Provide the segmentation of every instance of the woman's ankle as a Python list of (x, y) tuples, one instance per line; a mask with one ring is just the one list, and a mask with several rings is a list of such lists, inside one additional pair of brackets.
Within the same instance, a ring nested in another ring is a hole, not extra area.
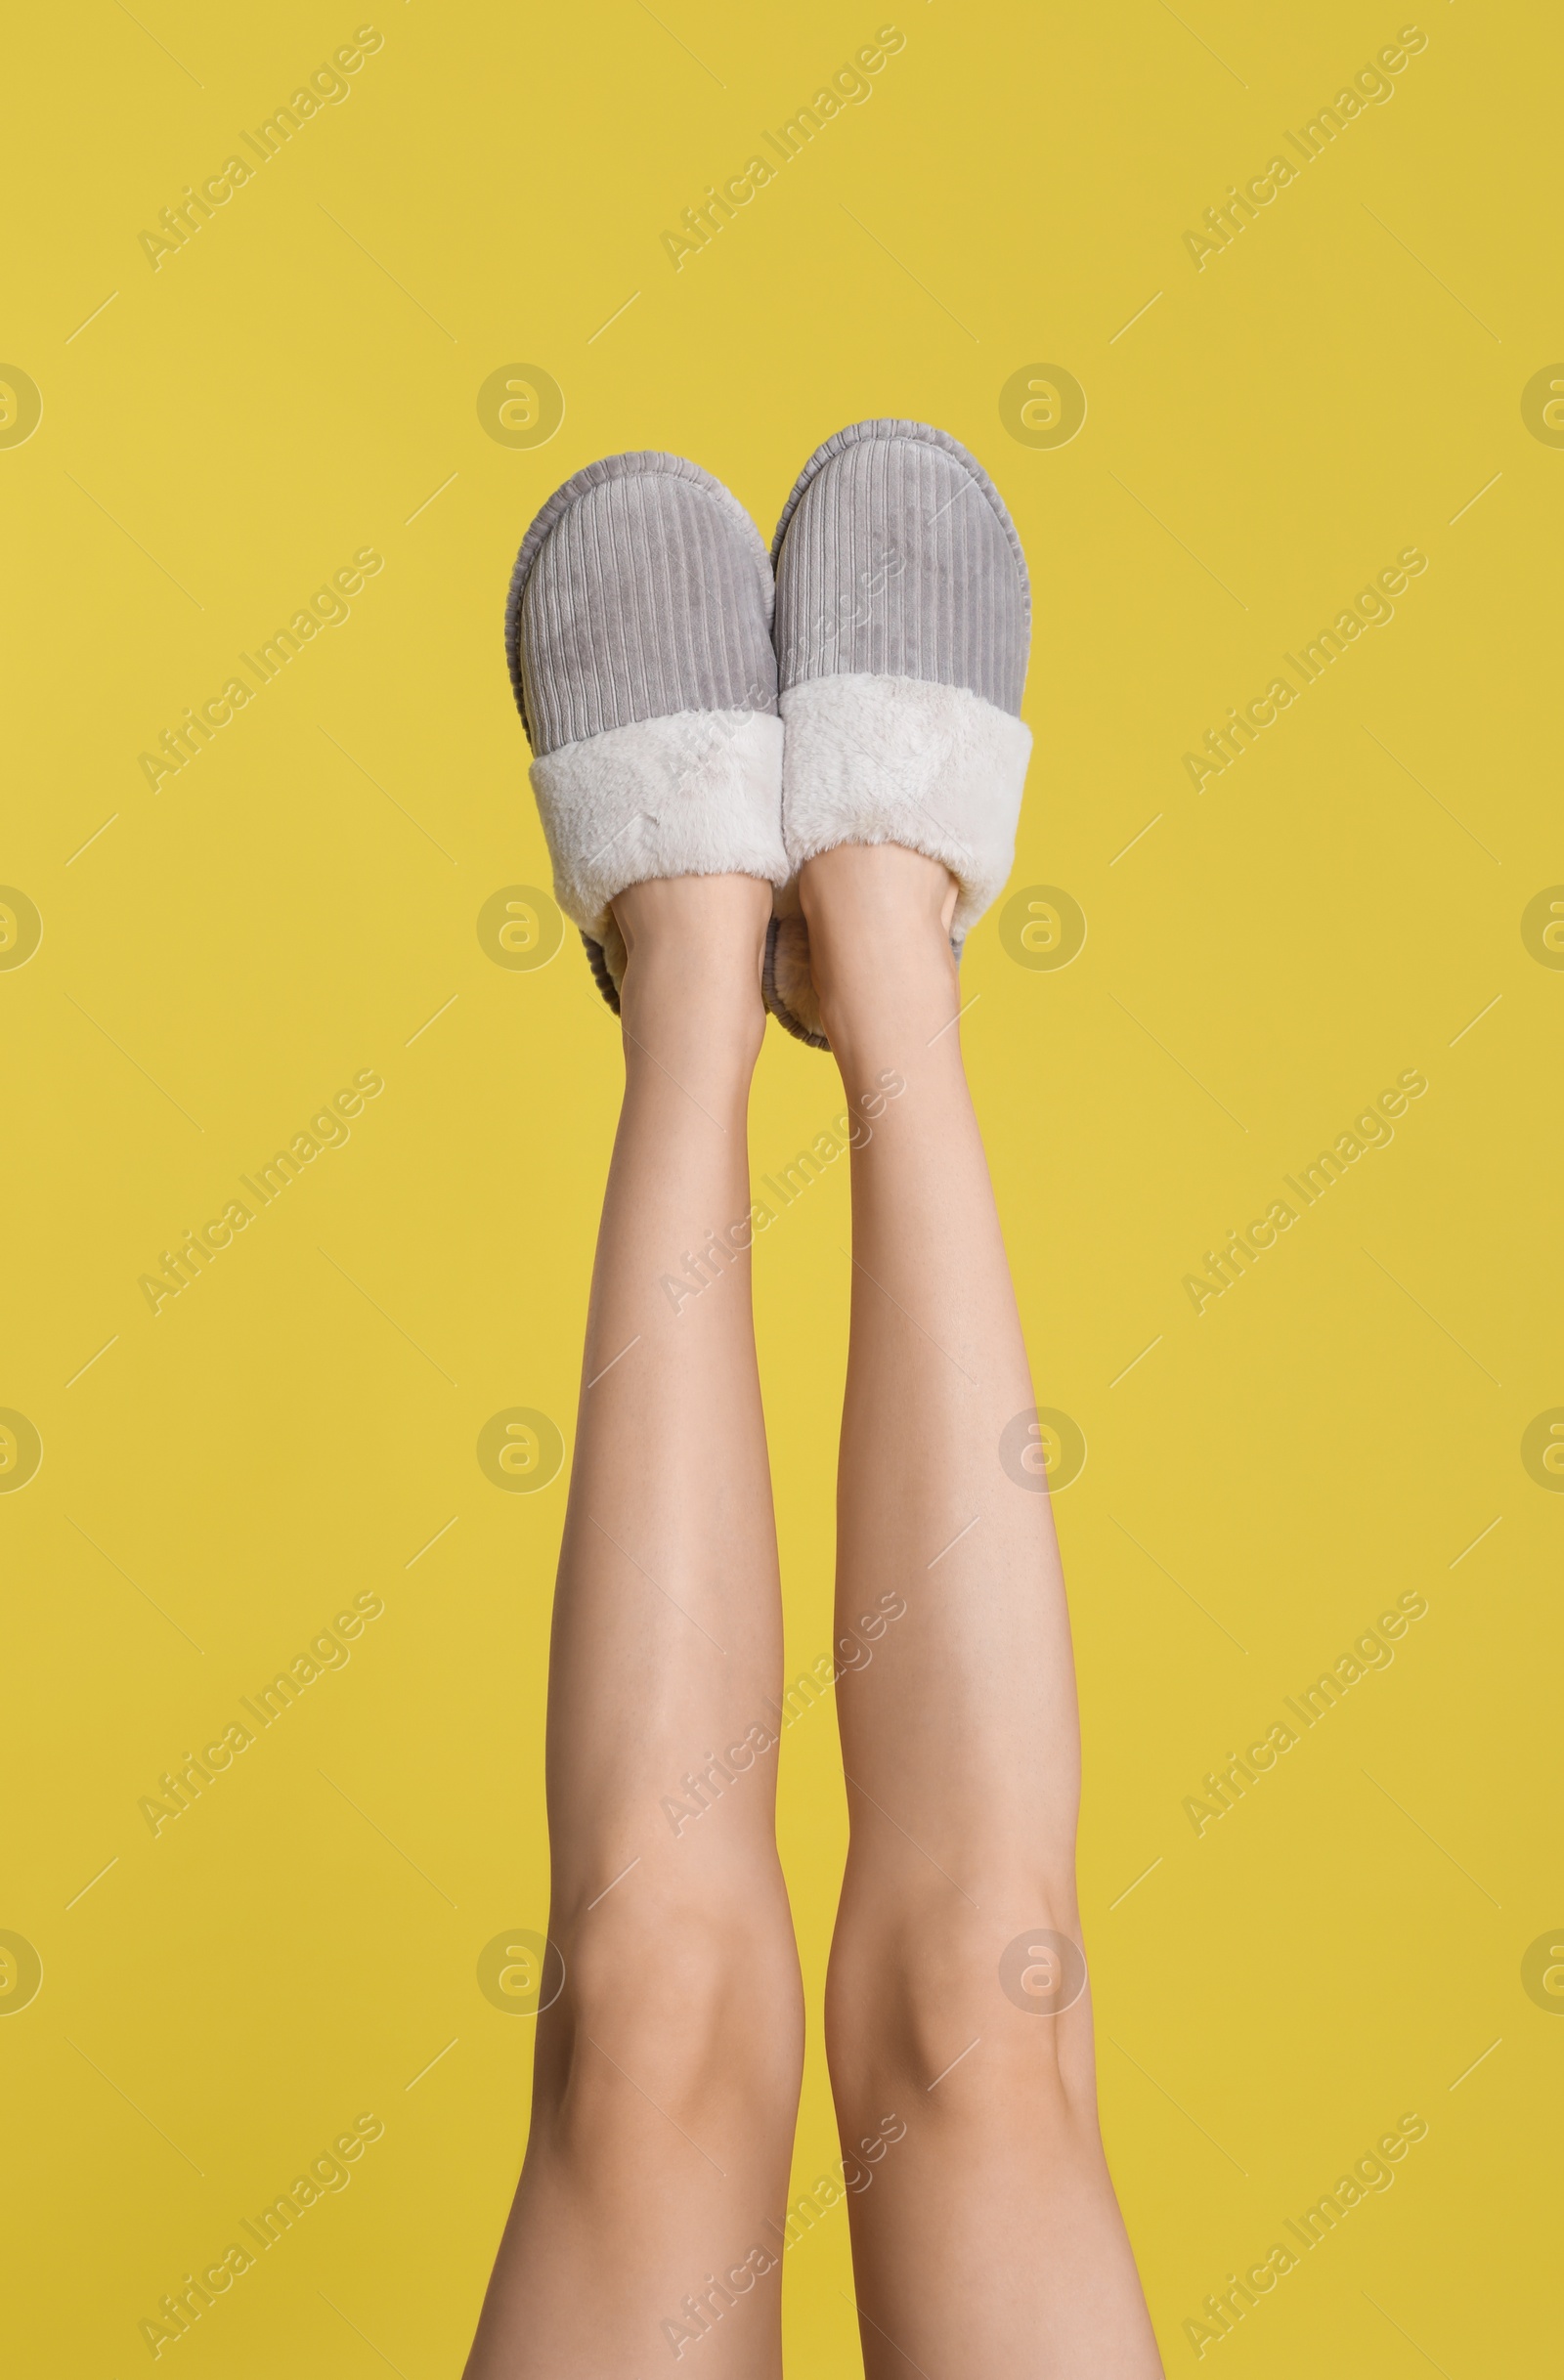
[(628, 950), (621, 991), (621, 1012), (630, 1059), (638, 1048), (671, 1064), (675, 1049), (700, 1061), (701, 1070), (748, 1078), (759, 1053), (765, 1023), (760, 978), (770, 896), (769, 886), (745, 876), (658, 879), (626, 889), (612, 904)]
[(827, 1036), (839, 1053), (894, 1025), (913, 1032), (942, 1023), (957, 1008), (957, 975), (948, 932), (958, 888), (943, 865), (898, 844), (844, 844), (810, 859), (800, 873), (798, 894), (809, 930), (810, 970)]

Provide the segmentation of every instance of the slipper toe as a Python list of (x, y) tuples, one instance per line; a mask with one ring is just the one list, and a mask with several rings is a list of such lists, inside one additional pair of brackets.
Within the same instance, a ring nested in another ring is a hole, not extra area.
[(535, 753), (530, 773), (553, 865), (555, 897), (582, 931), (598, 984), (615, 1008), (625, 956), (609, 904), (626, 887), (659, 877), (739, 872), (781, 885), (790, 873), (780, 824), (781, 727), (770, 631), (772, 589), (763, 544), (743, 507), (712, 475), (680, 457), (651, 453), (610, 456), (580, 471), (549, 498), (527, 533), (513, 573), (506, 614), (506, 646), (512, 688)]
[[(825, 442), (805, 466), (785, 508), (773, 543), (779, 707), (784, 725), (783, 828), (792, 870), (842, 843), (898, 843), (943, 862), (958, 884), (951, 938), (958, 954), (967, 933), (999, 893), (1010, 872), (1031, 735), (1020, 718), (1030, 635), (1029, 581), (1019, 537), (993, 483), (958, 441), (926, 424), (886, 418), (856, 424)], [(797, 1033), (804, 1009), (794, 999), (773, 1013)]]

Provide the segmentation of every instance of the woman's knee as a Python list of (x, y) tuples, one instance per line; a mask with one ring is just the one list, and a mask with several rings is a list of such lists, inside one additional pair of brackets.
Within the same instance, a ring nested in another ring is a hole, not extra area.
[(558, 2031), (569, 2044), (568, 2064), (574, 2079), (586, 2080), (594, 2059), (617, 2066), (657, 2102), (673, 2110), (734, 2093), (796, 2098), (803, 2054), (802, 1991), (797, 1954), (785, 1909), (760, 1895), (716, 1906), (704, 1901), (668, 1899), (589, 1912), (561, 1945), (566, 1969), (557, 2007)]
[(915, 1892), (857, 1908), (845, 1900), (827, 1982), (826, 2036), (834, 2076), (928, 2099), (967, 2060), (1002, 2087), (1060, 2094), (1062, 2105), (1089, 2085), (1091, 2065), (1086, 1964), (1073, 1892), (1041, 1889), (1030, 1880), (997, 1898), (1000, 1907), (1034, 1909), (1033, 1922), (1021, 1926), (972, 1908), (951, 1893)]

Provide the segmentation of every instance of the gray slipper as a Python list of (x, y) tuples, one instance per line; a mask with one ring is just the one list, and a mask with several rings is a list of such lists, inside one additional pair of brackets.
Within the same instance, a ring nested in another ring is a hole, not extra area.
[[(1009, 877), (1031, 735), (1019, 719), (1030, 636), (1029, 582), (1020, 540), (996, 489), (972, 455), (945, 432), (914, 421), (877, 418), (837, 432), (807, 461), (781, 516), (772, 548), (776, 577), (774, 633), (784, 729), (783, 830), (793, 876), (811, 856), (844, 843), (898, 843), (943, 862), (959, 884), (951, 939), (958, 958), (966, 935)], [(800, 1038), (825, 1048), (809, 975), (806, 929), (791, 885), (778, 896), (767, 951), (764, 988), (773, 1015)]]
[(781, 831), (782, 736), (770, 629), (773, 584), (763, 543), (748, 513), (717, 480), (688, 460), (659, 453), (628, 453), (588, 464), (553, 494), (526, 533), (511, 579), (504, 630), (512, 687), (535, 755), (530, 773), (553, 865), (555, 898), (581, 930), (596, 981), (617, 1014), (625, 949), (608, 904), (624, 887), (655, 878), (735, 872), (784, 886), (790, 872)]

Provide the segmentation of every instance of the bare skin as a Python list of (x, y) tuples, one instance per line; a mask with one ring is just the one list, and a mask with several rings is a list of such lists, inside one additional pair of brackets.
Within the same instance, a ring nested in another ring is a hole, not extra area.
[(1097, 2121), (1089, 1992), (1056, 2015), (1006, 1996), (1000, 1960), (1025, 1934), (1006, 1972), (1047, 1989), (1050, 1953), (1039, 1932), (1081, 1939), (1073, 1877), (1080, 1752), (1068, 1621), (1049, 1500), (1001, 1467), (1001, 1433), (1036, 1402), (955, 1019), (962, 1001), (947, 936), (955, 887), (942, 866), (895, 846), (842, 846), (806, 864), (799, 881), (823, 1019), (851, 1107), (891, 1079), (904, 1082), (852, 1155), (854, 1274), (838, 1501), (839, 1627), (892, 1590), (909, 1605), (866, 1667), (844, 1675), (837, 1689), (852, 1833), (827, 1984), (827, 2043), (843, 2142), (856, 2145), (892, 2110), (908, 2125), (850, 2200), (855, 2274), (868, 2380), (903, 2380), (912, 2364), (938, 2380), (1156, 2380), (1162, 2369), (1102, 2150)]
[(547, 1778), (553, 1897), (548, 1930), (567, 1967), (563, 1993), (540, 2019), (531, 2140), (465, 2380), (627, 2380), (671, 2364), (673, 2324), (706, 2380), (772, 2380), (781, 2370), (779, 2224), (783, 2215), (803, 2056), (802, 1982), (774, 1838), (775, 1748), (760, 1754), (781, 1683), (781, 1619), (773, 1515), (754, 1344), (747, 1254), (715, 1265), (712, 1285), (675, 1308), (660, 1280), (750, 1210), (745, 1110), (764, 1022), (759, 976), (770, 893), (753, 879), (733, 877), (651, 882), (621, 894), (615, 908), (630, 952), (622, 994), (627, 1081), (594, 1269), (570, 1501), (560, 1561), (550, 1664)]
[[(1097, 2132), (1089, 1993), (1055, 2015), (1035, 2005), (1051, 1955), (1040, 1934), (1080, 1940), (1073, 1877), (1079, 1753), (1068, 1623), (1048, 1499), (1001, 1466), (1000, 1434), (1035, 1404), (990, 1183), (962, 1067), (946, 870), (901, 848), (847, 846), (808, 863), (799, 879), (823, 1017), (854, 1115), (852, 1327), (839, 1482), (839, 1629), (898, 1604), (870, 1664), (838, 1684), (852, 1833), (827, 1993), (827, 2041), (849, 2188), (856, 2291), (869, 2379), (1152, 2380), (1162, 2372)], [(758, 986), (766, 888), (740, 877), (650, 883), (621, 896), (627, 1089), (599, 1238), (550, 1670), (548, 1790), (555, 1897), (548, 1929), (567, 1962), (562, 1996), (540, 2020), (532, 2138), (465, 2380), (626, 2380), (691, 2353), (705, 2380), (775, 2380), (780, 2371), (779, 2241), (802, 2061), (800, 1976), (774, 1840), (774, 1708), (781, 1681), (781, 1608), (745, 1254), (711, 1255), (711, 1285), (676, 1302), (659, 1282), (750, 1211), (743, 1119), (764, 1018)]]

